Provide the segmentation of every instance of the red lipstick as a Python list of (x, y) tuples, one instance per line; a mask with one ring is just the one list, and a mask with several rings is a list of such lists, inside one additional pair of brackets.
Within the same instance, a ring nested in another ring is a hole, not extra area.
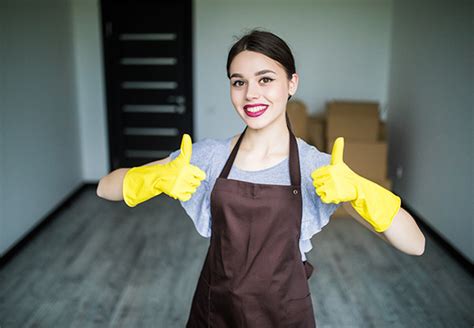
[[(246, 114), (250, 117), (257, 117), (261, 115), (265, 112), (268, 107), (268, 105), (264, 104), (248, 104), (243, 107)], [(255, 111), (254, 107), (258, 107), (260, 108), (256, 111)]]

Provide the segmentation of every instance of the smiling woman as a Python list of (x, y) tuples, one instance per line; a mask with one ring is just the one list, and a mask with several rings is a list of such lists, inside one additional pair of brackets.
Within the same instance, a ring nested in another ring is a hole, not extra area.
[[(294, 135), (286, 111), (287, 100), (297, 92), (298, 80), (293, 55), (285, 42), (277, 36), (269, 32), (254, 30), (244, 36), (234, 44), (229, 53), (227, 63), (227, 75), (230, 81), (230, 95), (233, 106), (246, 126), (241, 134), (222, 139), (205, 139), (192, 144), (189, 135), (184, 135), (180, 150), (173, 151), (168, 158), (139, 167), (113, 172), (99, 184), (98, 193), (102, 197), (117, 200), (119, 193), (131, 207), (162, 193), (179, 200), (194, 224), (199, 234), (210, 239), (210, 244), (192, 301), (187, 327), (316, 327), (308, 281), (314, 269), (304, 256), (312, 247), (310, 239), (327, 224), (332, 213), (343, 203), (351, 203), (364, 220), (375, 226), (378, 232), (391, 231), (390, 240), (397, 240), (400, 233), (411, 232), (409, 243), (415, 244), (421, 240), (416, 224), (408, 220), (409, 215), (397, 216), (397, 222), (410, 223), (388, 229), (396, 213), (401, 213), (399, 198), (380, 187), (354, 176), (342, 160), (343, 145), (340, 140), (332, 155), (320, 151)], [(357, 192), (364, 190), (367, 197), (363, 198)]]
[[(274, 123), (279, 119), (285, 118), (286, 104), (290, 96), (296, 92), (298, 81), (298, 75), (295, 73), (287, 72), (283, 66), (266, 55), (254, 51), (244, 50), (231, 59), (229, 70), (231, 85), (230, 91), (232, 104), (248, 127), (256, 130)], [(259, 120), (254, 119), (267, 111), (269, 112)]]
[[(231, 99), (234, 107), (243, 120), (249, 127), (256, 128), (267, 125), (269, 121), (273, 121), (286, 110), (286, 103), (297, 90), (298, 82), (298, 76), (296, 72), (294, 58), (289, 48), (285, 42), (273, 34), (261, 31), (255, 31), (243, 37), (233, 46), (229, 53), (227, 61), (227, 75), (231, 83)], [(270, 106), (270, 113), (266, 115), (265, 120), (258, 120), (248, 119), (261, 116)], [(261, 101), (256, 103), (256, 98)]]

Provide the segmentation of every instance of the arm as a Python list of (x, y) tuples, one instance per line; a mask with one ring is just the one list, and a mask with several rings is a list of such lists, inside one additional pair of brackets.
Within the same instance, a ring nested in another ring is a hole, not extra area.
[(355, 211), (349, 202), (344, 202), (343, 205), (344, 209), (357, 221), (366, 228), (374, 233), (380, 238), (399, 250), (410, 255), (421, 255), (424, 253), (425, 245), (425, 238), (412, 216), (404, 209), (400, 207), (389, 228), (383, 232), (380, 233), (375, 231), (371, 225)]
[(206, 173), (196, 166), (191, 164), (192, 148), (192, 141), (190, 135), (185, 133), (182, 137), (179, 155), (174, 159), (167, 158), (129, 169), (125, 168), (116, 170), (101, 180), (98, 187), (97, 193), (100, 197), (112, 200), (123, 200), (130, 207), (134, 207), (142, 203), (163, 193), (173, 198), (182, 201), (186, 201), (190, 199), (197, 188), (206, 177)]
[(338, 137), (335, 141), (332, 152), (330, 164), (317, 169), (311, 174), (316, 191), (324, 203), (343, 203), (344, 208), (360, 223), (381, 238), (406, 254), (415, 255), (421, 255), (424, 251), (425, 239), (411, 215), (401, 207), (401, 198), (390, 191), (352, 171), (343, 161), (344, 137)]
[[(115, 201), (123, 201), (123, 195), (122, 191), (123, 185), (123, 180), (125, 175), (130, 168), (120, 168), (113, 171), (107, 175), (101, 178), (98, 184), (96, 192), (98, 197), (108, 200)], [(163, 159), (148, 163), (142, 166), (147, 166), (157, 164), (165, 164), (171, 161), (170, 157), (168, 157)]]

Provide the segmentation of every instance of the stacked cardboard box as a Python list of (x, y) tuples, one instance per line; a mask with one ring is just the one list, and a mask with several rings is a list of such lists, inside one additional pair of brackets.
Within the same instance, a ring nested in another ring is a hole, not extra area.
[(325, 151), (326, 146), (325, 137), (325, 119), (324, 115), (320, 114), (318, 115), (312, 115), (308, 116), (308, 123), (307, 127), (308, 129), (307, 133), (308, 139), (308, 143), (314, 145), (317, 149), (321, 151)]
[(299, 137), (304, 140), (308, 142), (308, 130), (309, 132), (308, 124), (308, 120), (307, 107), (302, 101), (298, 100), (292, 100), (287, 103), (287, 112), (292, 128), (292, 130), (296, 137)]
[[(391, 189), (391, 182), (387, 177), (387, 163), (388, 149), (386, 136), (385, 125), (379, 120), (379, 104), (376, 102), (332, 101), (327, 103), (326, 110), (326, 121), (327, 125), (326, 134), (326, 152), (331, 154), (333, 145), (335, 139), (340, 136), (344, 137), (344, 162), (356, 173), (388, 189)], [(341, 206), (332, 217), (346, 216), (346, 213)]]
[[(344, 137), (344, 162), (356, 173), (386, 188), (391, 190), (391, 182), (387, 177), (387, 135), (385, 125), (379, 118), (379, 104), (375, 102), (343, 101), (332, 101), (327, 103), (325, 115), (308, 115), (305, 104), (301, 101), (293, 100), (288, 103), (288, 113), (295, 135), (315, 146), (321, 151), (331, 154), (334, 141), (339, 136)], [(333, 217), (347, 216), (348, 215), (341, 206), (334, 214)]]
[(287, 111), (292, 127), (293, 132), (295, 136), (300, 138), (311, 144), (316, 146), (319, 150), (324, 151), (325, 145), (324, 133), (325, 119), (324, 115), (309, 115), (305, 103), (300, 100), (292, 100), (287, 103)]

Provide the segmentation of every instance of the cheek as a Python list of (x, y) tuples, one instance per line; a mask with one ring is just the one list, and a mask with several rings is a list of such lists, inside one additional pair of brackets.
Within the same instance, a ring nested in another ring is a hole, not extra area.
[(239, 91), (233, 90), (231, 88), (230, 95), (231, 101), (233, 105), (236, 109), (240, 107), (242, 102), (242, 97)]
[(231, 100), (234, 105), (237, 101), (239, 97), (238, 98), (238, 94), (235, 90), (231, 89), (230, 94)]
[(288, 86), (284, 84), (280, 83), (281, 84), (275, 85), (275, 87), (268, 90), (268, 95), (270, 98), (271, 96), (274, 101), (278, 102), (282, 101), (286, 101), (286, 100), (288, 96)]

